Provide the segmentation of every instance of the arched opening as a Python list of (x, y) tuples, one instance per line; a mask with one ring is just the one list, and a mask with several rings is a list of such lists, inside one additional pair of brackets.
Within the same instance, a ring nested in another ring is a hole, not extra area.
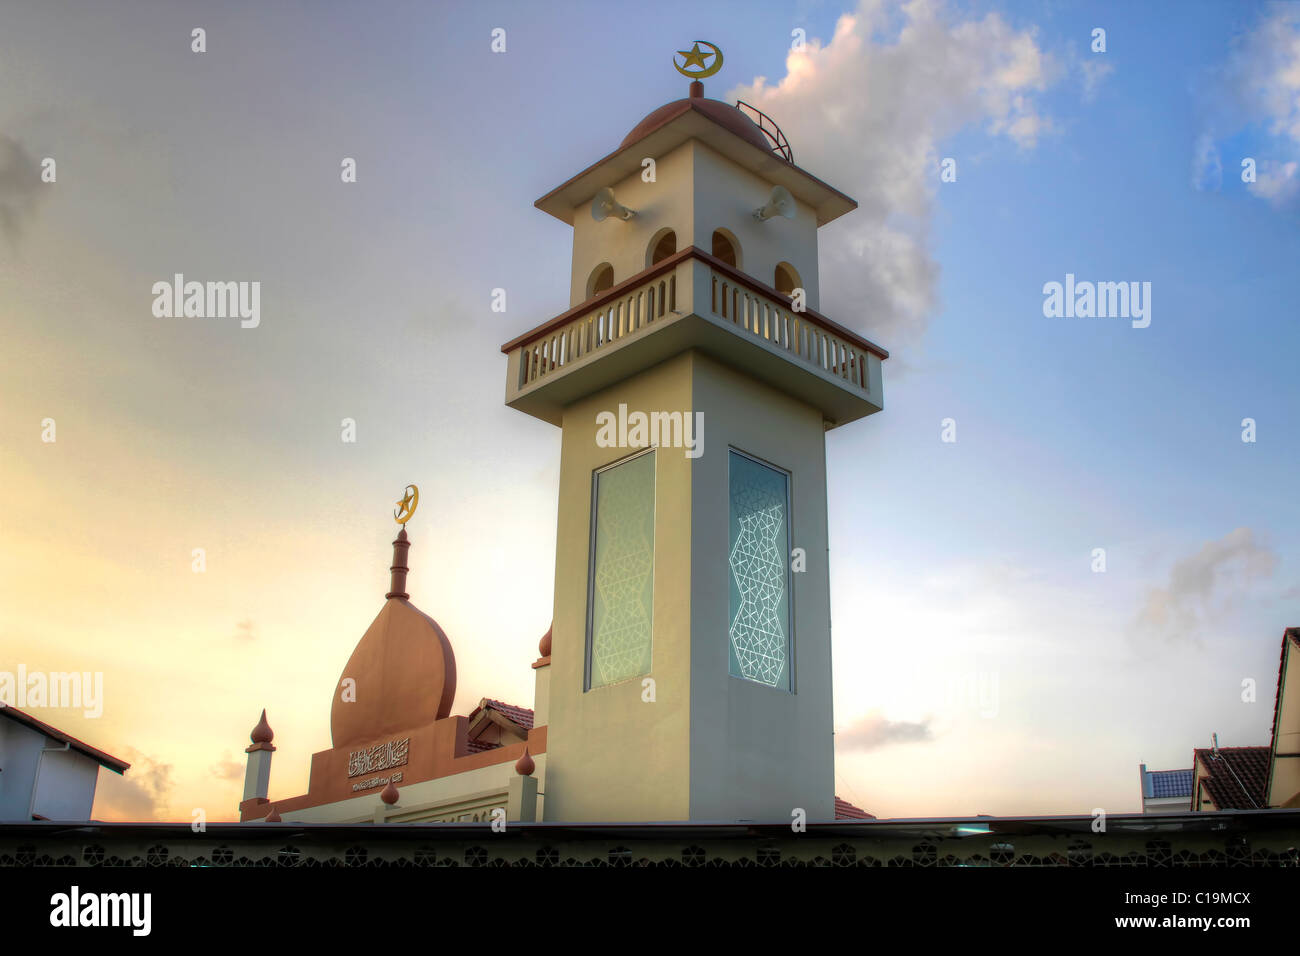
[(775, 267), (774, 286), (777, 291), (787, 296), (792, 295), (794, 290), (802, 287), (797, 271), (789, 263), (781, 262)]
[(614, 283), (614, 274), (612, 266), (606, 262), (597, 266), (590, 275), (587, 285), (586, 298), (589, 299), (611, 288)]
[(723, 228), (713, 231), (711, 243), (711, 252), (714, 257), (735, 268), (740, 268), (740, 255), (739, 244), (733, 235)]
[(663, 229), (656, 233), (650, 243), (647, 267), (654, 265), (676, 253), (677, 249), (675, 232), (670, 229)]

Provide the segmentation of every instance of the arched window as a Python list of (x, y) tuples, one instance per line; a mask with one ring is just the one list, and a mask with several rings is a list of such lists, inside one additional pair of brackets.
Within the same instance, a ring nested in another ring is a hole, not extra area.
[(646, 267), (652, 266), (676, 253), (677, 249), (675, 232), (670, 229), (664, 229), (655, 234), (651, 241), (649, 249), (649, 260)]
[(712, 235), (711, 254), (734, 268), (740, 268), (739, 245), (732, 234), (725, 230), (720, 229), (714, 231)]
[(785, 295), (792, 295), (794, 289), (803, 287), (797, 272), (789, 263), (781, 262), (775, 267), (774, 286), (777, 291)]
[(612, 287), (614, 283), (614, 273), (612, 267), (609, 263), (602, 263), (593, 270), (588, 280), (586, 299), (589, 299)]

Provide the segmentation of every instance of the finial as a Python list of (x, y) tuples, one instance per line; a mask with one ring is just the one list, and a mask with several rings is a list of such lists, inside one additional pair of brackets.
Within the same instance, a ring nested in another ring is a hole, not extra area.
[(390, 581), (390, 590), (385, 597), (389, 599), (395, 598), (408, 599), (409, 595), (406, 591), (406, 579), (409, 568), (407, 564), (410, 543), (404, 526), (393, 542), (393, 563), (390, 567), (391, 576)]
[[(723, 62), (723, 54), (717, 46), (709, 41), (697, 40), (690, 51), (680, 50), (676, 52), (683, 58), (683, 64), (678, 64), (674, 59), (674, 66), (678, 72), (694, 81), (691, 86), (690, 95), (697, 98), (703, 95), (703, 85), (698, 81), (715, 74), (721, 69)], [(712, 52), (700, 50), (701, 44), (711, 48)], [(712, 64), (706, 66), (705, 61), (709, 57), (714, 57)]]
[(389, 599), (396, 597), (403, 599), (410, 598), (406, 592), (407, 558), (409, 550), (409, 541), (405, 526), (418, 507), (419, 493), (418, 487), (412, 484), (406, 486), (404, 497), (397, 502), (398, 508), (394, 513), (394, 520), (402, 526), (397, 537), (393, 542), (394, 550), (393, 563), (391, 567), (390, 591), (385, 595)]
[(397, 502), (398, 508), (394, 513), (394, 520), (404, 526), (414, 513), (419, 504), (419, 487), (412, 484), (406, 486), (404, 497)]
[(550, 657), (552, 646), (552, 640), (553, 622), (539, 643), (539, 650), (542, 657)]
[(246, 753), (251, 754), (257, 751), (264, 751), (273, 752), (277, 749), (272, 745), (273, 732), (268, 723), (265, 709), (263, 709), (260, 719), (250, 734), (251, 744), (245, 749)]
[(273, 739), (273, 732), (267, 720), (266, 711), (264, 707), (259, 721), (253, 729), (250, 735), (251, 741), (256, 744), (261, 743), (271, 743)]
[(522, 776), (531, 776), (535, 769), (535, 762), (529, 753), (526, 743), (523, 753), (516, 763), (515, 768), (516, 773)]
[(391, 778), (381, 793), (381, 800), (387, 805), (391, 806), (396, 805), (399, 795), (398, 790)]

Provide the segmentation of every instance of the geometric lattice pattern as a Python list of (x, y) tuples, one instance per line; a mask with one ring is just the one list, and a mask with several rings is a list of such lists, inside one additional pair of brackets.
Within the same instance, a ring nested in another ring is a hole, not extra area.
[(653, 450), (596, 475), (595, 539), (592, 595), (591, 686), (596, 687), (643, 675), (650, 672), (654, 554), (655, 463)]
[(786, 475), (735, 452), (730, 453), (730, 544), (729, 561), (731, 573), (730, 623), (731, 675), (777, 687), (788, 687), (789, 562)]
[[(1300, 865), (1300, 832), (1283, 823), (1226, 833), (1210, 831), (1164, 834), (1161, 838), (1112, 828), (1097, 834), (1054, 833), (1011, 820), (1022, 832), (962, 836), (876, 831), (793, 835), (776, 838), (757, 832), (725, 838), (702, 828), (698, 835), (643, 834), (629, 850), (626, 836), (575, 827), (553, 831), (527, 824), (493, 838), (486, 823), (430, 831), (417, 825), (402, 837), (380, 839), (353, 826), (296, 829), (293, 824), (256, 824), (262, 836), (244, 832), (193, 834), (189, 826), (159, 825), (152, 834), (100, 824), (89, 838), (67, 828), (46, 836), (19, 836), (0, 839), (0, 867), (301, 867), (305, 868), (542, 867), (828, 867), (885, 868), (1010, 867), (1165, 868), (1284, 867), (1293, 870)], [(287, 828), (278, 841), (271, 828)]]

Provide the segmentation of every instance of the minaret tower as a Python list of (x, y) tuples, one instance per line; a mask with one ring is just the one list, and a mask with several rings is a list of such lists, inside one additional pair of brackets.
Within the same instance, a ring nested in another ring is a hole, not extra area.
[(789, 820), (800, 809), (812, 820), (832, 819), (834, 779), (825, 432), (881, 410), (884, 350), (819, 313), (817, 228), (856, 208), (855, 201), (795, 165), (789, 144), (770, 118), (750, 107), (704, 98), (702, 79), (721, 67), (722, 52), (701, 40), (676, 68), (692, 79), (688, 96), (657, 109), (636, 125), (616, 150), (537, 201), (536, 206), (573, 227), (571, 308), (507, 344), (507, 405), (562, 428), (545, 813), (546, 820)]

